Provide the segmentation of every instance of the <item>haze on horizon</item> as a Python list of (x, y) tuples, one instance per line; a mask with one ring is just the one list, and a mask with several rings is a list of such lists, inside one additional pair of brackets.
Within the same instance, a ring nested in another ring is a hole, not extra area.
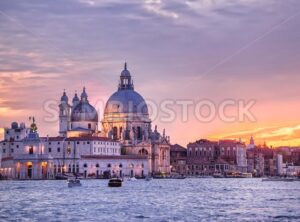
[[(248, 101), (253, 98), (256, 102), (251, 110), (257, 119), (254, 123), (249, 120), (226, 123), (217, 118), (207, 123), (197, 121), (190, 109), (187, 121), (182, 121), (178, 106), (173, 107), (177, 115), (175, 121), (165, 122), (156, 119), (153, 124), (166, 129), (166, 133), (171, 136), (171, 142), (184, 145), (201, 138), (219, 139), (224, 138), (241, 138), (247, 142), (252, 134), (258, 143), (265, 141), (270, 145), (300, 145), (300, 88), (298, 84), (300, 80), (300, 42), (300, 2), (296, 0), (242, 0), (238, 1), (230, 0), (175, 1), (152, 0), (139, 1), (103, 0), (58, 0), (48, 1), (30, 0), (26, 1), (4, 0), (0, 2), (0, 127), (9, 126), (12, 121), (28, 122), (28, 116), (36, 116), (40, 134), (57, 136), (58, 123), (44, 121), (47, 114), (43, 108), (46, 101), (59, 100), (65, 88), (71, 101), (76, 89), (81, 94), (82, 86), (86, 87), (90, 102), (99, 106), (101, 120), (103, 115), (100, 101), (105, 102), (117, 88), (118, 80), (124, 61), (128, 61), (128, 67), (134, 79), (135, 89), (145, 98), (160, 104), (166, 99), (198, 101), (202, 99), (209, 99), (217, 104), (228, 99)], [(229, 108), (226, 113), (231, 116), (237, 110)]]

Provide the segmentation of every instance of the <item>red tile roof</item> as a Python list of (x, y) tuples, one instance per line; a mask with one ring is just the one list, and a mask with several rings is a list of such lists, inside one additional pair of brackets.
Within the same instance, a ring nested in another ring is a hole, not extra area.
[(185, 147), (181, 146), (178, 144), (173, 144), (175, 145), (171, 145), (170, 151), (181, 152), (186, 152), (187, 150)]

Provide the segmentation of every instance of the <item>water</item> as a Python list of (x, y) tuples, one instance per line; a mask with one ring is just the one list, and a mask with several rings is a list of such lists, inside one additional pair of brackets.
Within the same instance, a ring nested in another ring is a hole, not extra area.
[(183, 180), (153, 180), (148, 182), (143, 180), (124, 182), (122, 188), (107, 188), (107, 180), (84, 180), (81, 187), (68, 188), (65, 181), (0, 181), (0, 221), (127, 221), (254, 221), (300, 221), (300, 182), (261, 182), (261, 179), (187, 179)]

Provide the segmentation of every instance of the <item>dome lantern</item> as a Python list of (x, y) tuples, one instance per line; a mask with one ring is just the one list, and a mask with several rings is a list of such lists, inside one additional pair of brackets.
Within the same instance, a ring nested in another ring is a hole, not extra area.
[(77, 105), (78, 105), (80, 101), (78, 95), (77, 96), (77, 91), (75, 91), (75, 94), (72, 100), (72, 103), (74, 109)]
[(85, 90), (85, 87), (83, 87), (83, 92), (81, 94), (81, 101), (84, 102), (88, 101), (87, 98), (88, 96)]
[(118, 89), (121, 90), (132, 90), (134, 89), (133, 82), (131, 79), (131, 75), (128, 69), (127, 70), (127, 65), (126, 61), (124, 65), (124, 69), (121, 73), (120, 77), (120, 81)]

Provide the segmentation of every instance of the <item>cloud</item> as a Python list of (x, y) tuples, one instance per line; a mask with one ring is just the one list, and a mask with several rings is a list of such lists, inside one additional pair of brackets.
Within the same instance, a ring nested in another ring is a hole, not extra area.
[(148, 11), (160, 16), (174, 19), (178, 19), (179, 17), (178, 13), (165, 9), (165, 5), (162, 0), (145, 0), (144, 3), (144, 8)]
[[(71, 98), (75, 90), (79, 90), (86, 85), (91, 101), (108, 98), (117, 88), (118, 78), (125, 60), (129, 63), (129, 67), (134, 79), (135, 87), (144, 97), (157, 101), (167, 98), (188, 98), (196, 100), (200, 98), (210, 98), (217, 101), (237, 97), (241, 99), (255, 98), (262, 108), (257, 113), (258, 118), (267, 118), (266, 110), (273, 110), (274, 119), (279, 118), (279, 111), (282, 118), (292, 118), (297, 121), (297, 103), (300, 99), (298, 86), (299, 78), (299, 43), (300, 33), (297, 28), (300, 24), (297, 16), (228, 61), (215, 69), (202, 79), (198, 77), (235, 52), (264, 33), (272, 27), (296, 12), (300, 5), (298, 0), (276, 1), (243, 0), (239, 1), (227, 0), (175, 1), (151, 0), (144, 1), (136, 0), (130, 1), (112, 0), (77, 0), (29, 1), (5, 0), (0, 2), (0, 49), (0, 113), (1, 125), (16, 119), (21, 120), (21, 110), (24, 116), (35, 113), (41, 122), (44, 114), (42, 107), (45, 100), (52, 99), (59, 99), (63, 89), (67, 89), (68, 94)], [(220, 124), (213, 123), (208, 126), (194, 123), (171, 126), (196, 130), (203, 127), (201, 136), (208, 136), (212, 131), (220, 129)], [(172, 139), (180, 138), (180, 142), (184, 144), (190, 141), (196, 133), (189, 133), (185, 136), (178, 135), (174, 129)], [(259, 135), (270, 133), (270, 137), (283, 132), (268, 131), (257, 131)], [(53, 129), (58, 126), (43, 123), (46, 129)], [(274, 124), (267, 124), (258, 128), (267, 128)], [(287, 109), (281, 107), (293, 107), (293, 113)], [(56, 130), (51, 133), (56, 136)]]
[(214, 139), (218, 138), (231, 139), (236, 139), (241, 138), (245, 141), (249, 141), (250, 137), (253, 136), (255, 140), (257, 145), (262, 144), (265, 142), (269, 145), (272, 146), (300, 146), (300, 142), (299, 144), (300, 138), (300, 124), (294, 123), (296, 124), (290, 125), (273, 126), (254, 129), (250, 129), (245, 131), (239, 131), (225, 134), (221, 134), (210, 136), (210, 138)]

